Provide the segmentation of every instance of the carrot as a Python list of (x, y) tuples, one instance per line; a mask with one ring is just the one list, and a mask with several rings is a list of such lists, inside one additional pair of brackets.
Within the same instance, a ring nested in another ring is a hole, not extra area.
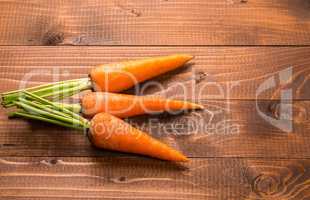
[(94, 86), (94, 89), (97, 91), (118, 92), (130, 88), (136, 84), (180, 67), (193, 58), (193, 56), (182, 54), (178, 54), (176, 55), (148, 58), (140, 60), (129, 61), (120, 63), (101, 65), (91, 70), (90, 76)]
[(2, 105), (5, 107), (13, 106), (13, 102), (17, 100), (21, 91), (25, 90), (41, 97), (47, 97), (60, 99), (77, 93), (84, 90), (93, 88), (96, 91), (117, 92), (128, 89), (136, 84), (180, 67), (193, 58), (193, 56), (184, 54), (177, 54), (175, 55), (156, 57), (124, 62), (101, 65), (92, 69), (89, 75), (90, 78), (85, 78), (74, 80), (63, 81), (30, 88), (3, 93), (1, 94), (2, 98)]
[(90, 122), (67, 109), (31, 93), (27, 92), (23, 92), (23, 96), (13, 103), (22, 109), (21, 111), (17, 111), (9, 114), (10, 117), (19, 117), (42, 121), (70, 128), (79, 129), (77, 130), (89, 129), (88, 135), (91, 141), (96, 147), (118, 151), (145, 155), (165, 160), (174, 161), (188, 161), (188, 159), (181, 153), (141, 131), (133, 127), (122, 120), (107, 113), (100, 113), (94, 116), (94, 117)]
[(102, 92), (92, 92), (83, 96), (81, 100), (81, 105), (83, 114), (87, 116), (93, 116), (98, 113), (105, 112), (121, 118), (123, 118), (150, 113), (155, 113), (167, 111), (189, 110), (198, 109), (202, 109), (203, 106), (185, 101), (181, 101), (169, 99), (164, 99), (159, 97), (153, 96), (138, 96), (122, 94)]
[(145, 133), (133, 127), (127, 123), (118, 118), (111, 115), (107, 113), (100, 113), (95, 115), (91, 122), (89, 135), (92, 142), (96, 147), (124, 152), (140, 154), (149, 156), (165, 160), (174, 161), (188, 161), (188, 159), (181, 153), (161, 142), (151, 137)]

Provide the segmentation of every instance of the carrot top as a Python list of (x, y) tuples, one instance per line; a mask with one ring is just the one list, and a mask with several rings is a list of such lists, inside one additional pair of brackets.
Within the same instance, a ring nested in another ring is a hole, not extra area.
[(59, 104), (49, 101), (27, 91), (21, 91), (19, 98), (12, 103), (21, 109), (21, 110), (14, 112), (9, 113), (9, 117), (19, 117), (37, 120), (43, 121), (62, 126), (70, 128), (79, 129), (89, 128), (89, 121), (72, 111)]
[(34, 95), (40, 97), (56, 99), (63, 99), (63, 98), (71, 96), (83, 90), (90, 89), (91, 89), (91, 83), (89, 78), (81, 78), (83, 79), (79, 79), (63, 81), (54, 83), (46, 84), (25, 89), (12, 91), (0, 94), (2, 98), (2, 105), (5, 107), (10, 107), (15, 105), (14, 102), (18, 100), (18, 98), (25, 95), (25, 92), (30, 92)]

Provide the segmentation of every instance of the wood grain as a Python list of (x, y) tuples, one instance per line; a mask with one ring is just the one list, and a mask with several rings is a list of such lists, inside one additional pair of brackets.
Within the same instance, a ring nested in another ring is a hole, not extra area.
[[(180, 69), (139, 85), (138, 94), (152, 94), (179, 99), (186, 99), (204, 104), (205, 110), (171, 115), (166, 113), (161, 115), (143, 116), (127, 119), (133, 126), (148, 132), (160, 140), (183, 152), (191, 158), (191, 162), (183, 164), (171, 163), (136, 155), (108, 151), (94, 148), (83, 133), (38, 122), (16, 119), (8, 120), (6, 115), (9, 110), (0, 109), (0, 199), (135, 199), (144, 199), (279, 200), (305, 200), (310, 198), (310, 128), (309, 124), (310, 102), (310, 0), (168, 0), (112, 0), (56, 0), (50, 1), (30, 0), (26, 1), (0, 0), (0, 92), (16, 89), (21, 87), (74, 78), (86, 77), (92, 67), (99, 64), (174, 53), (190, 53), (196, 57), (192, 62)], [(75, 101), (79, 98), (72, 98), (68, 101)], [(135, 93), (133, 89), (125, 92)]]
[[(298, 158), (310, 158), (309, 114), (310, 101), (297, 101), (292, 105), (293, 115), (290, 117), (288, 109), (281, 115), (286, 116), (286, 120), (279, 121), (281, 125), (292, 124), (293, 129), (287, 132), (270, 124), (270, 118), (267, 122), (263, 117), (269, 116), (275, 120), (279, 120), (279, 110), (281, 106), (280, 102), (276, 101), (242, 101), (238, 100), (222, 101), (207, 100), (207, 101), (200, 102), (207, 107), (204, 111), (187, 113), (176, 115), (142, 116), (129, 119), (128, 122), (140, 129), (150, 133), (154, 136), (185, 153), (188, 157), (205, 157), (209, 158), (218, 157), (233, 157)], [(128, 154), (120, 154), (104, 150), (93, 148), (87, 138), (78, 131), (73, 131), (55, 126), (48, 125), (48, 131), (45, 123), (15, 119), (8, 120), (5, 115), (3, 108), (1, 111), (0, 132), (0, 156), (106, 156), (110, 155), (117, 156), (133, 156)], [(284, 106), (290, 104), (281, 104)]]
[(0, 2), (0, 45), (310, 45), (310, 4), (308, 0), (208, 0), (192, 0), (188, 1), (166, 0), (156, 0), (152, 1), (136, 0), (127, 1), (123, 0), (112, 1), (106, 0), (77, 0), (73, 3), (69, 0), (42, 1), (36, 0), (24, 1), (8, 0)]
[[(195, 56), (195, 59), (186, 66), (178, 70), (148, 82), (140, 87), (139, 91), (144, 94), (151, 94), (158, 93), (167, 97), (174, 98), (201, 99), (274, 99), (287, 98), (280, 95), (282, 90), (291, 89), (293, 99), (305, 100), (310, 99), (310, 92), (308, 89), (310, 86), (309, 74), (310, 70), (310, 47), (46, 47), (2, 46), (0, 49), (0, 91), (12, 90), (18, 88), (22, 83), (26, 82), (32, 84), (36, 84), (72, 78), (86, 77), (92, 67), (99, 64), (140, 58), (145, 57), (171, 54), (176, 53), (189, 53)], [(261, 92), (259, 91), (266, 82), (273, 87)], [(159, 88), (157, 83), (161, 83)]]
[(4, 199), (47, 199), (51, 198), (56, 199), (143, 199), (229, 199), (238, 200), (281, 199), (300, 200), (309, 198), (310, 161), (305, 159), (294, 160), (283, 159), (279, 160), (227, 158), (217, 159), (193, 159), (190, 163), (181, 165), (150, 159), (142, 159), (109, 157), (99, 158), (90, 157), (86, 158), (80, 157), (71, 158), (53, 157), (20, 157), (16, 158), (0, 158), (0, 196)]
[[(176, 116), (169, 116), (139, 117), (129, 120), (132, 124), (153, 134), (162, 140), (183, 151), (190, 157), (255, 157), (310, 158), (309, 140), (309, 94), (310, 48), (306, 47), (184, 47), (128, 47), (124, 48), (114, 47), (28, 47), (2, 46), (0, 50), (0, 69), (1, 91), (16, 89), (28, 75), (36, 75), (27, 81), (30, 85), (64, 79), (85, 77), (92, 66), (103, 63), (181, 52), (191, 53), (196, 56), (192, 63), (181, 69), (143, 84), (142, 87), (154, 82), (162, 84), (163, 88), (148, 87), (144, 90), (140, 88), (143, 94), (155, 94), (178, 99), (183, 98), (198, 102), (206, 106), (204, 112), (194, 112)], [(56, 156), (119, 155), (119, 154), (94, 149), (83, 135), (51, 125), (47, 132), (45, 124), (28, 122), (20, 120), (8, 120), (2, 108), (0, 127), (0, 156)], [(292, 89), (294, 102), (288, 98), (282, 103), (293, 106), (293, 117), (287, 109), (283, 114), (288, 119), (280, 124), (292, 123), (293, 129), (287, 133), (275, 127), (265, 120), (262, 116), (269, 116), (275, 119), (280, 119), (281, 93), (282, 89)], [(274, 87), (256, 96), (259, 87), (271, 78), (275, 81)], [(291, 66), (292, 72), (287, 82), (280, 84), (280, 74)], [(180, 85), (185, 86), (186, 93), (178, 87)]]

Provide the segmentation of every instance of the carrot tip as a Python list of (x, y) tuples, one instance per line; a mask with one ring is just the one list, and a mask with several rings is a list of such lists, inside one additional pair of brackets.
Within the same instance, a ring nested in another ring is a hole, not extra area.
[(177, 156), (174, 158), (176, 158), (175, 161), (180, 162), (186, 162), (190, 161), (190, 159), (180, 152), (177, 152)]
[(202, 105), (199, 105), (198, 103), (197, 108), (202, 110), (206, 108)]
[(187, 62), (193, 59), (194, 57), (194, 56), (187, 54), (183, 54), (185, 55), (181, 55), (185, 58), (186, 62)]
[(205, 107), (203, 105), (199, 104), (191, 103), (191, 105), (192, 109), (201, 110), (203, 110)]
[(184, 159), (180, 161), (183, 162), (189, 162), (191, 160), (185, 156), (184, 155)]

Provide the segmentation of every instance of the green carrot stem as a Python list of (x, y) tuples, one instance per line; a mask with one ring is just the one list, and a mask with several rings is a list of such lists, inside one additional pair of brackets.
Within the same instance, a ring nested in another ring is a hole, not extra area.
[(89, 80), (87, 79), (80, 79), (76, 81), (70, 81), (67, 83), (58, 84), (50, 86), (50, 87), (37, 90), (36, 90), (32, 93), (39, 93), (44, 92), (48, 90), (52, 91), (59, 90), (62, 88), (69, 88), (78, 86), (79, 84), (85, 82)]
[(65, 81), (34, 87), (23, 90), (18, 90), (1, 94), (2, 98), (2, 105), (6, 107), (14, 106), (13, 101), (15, 101), (19, 97), (21, 92), (24, 91), (30, 91), (35, 94), (39, 96), (45, 97), (49, 97), (53, 96), (54, 98), (57, 94), (60, 98), (64, 98), (72, 95), (83, 90), (92, 88), (91, 87), (91, 83), (89, 78), (81, 78), (83, 79), (78, 79)]
[[(60, 96), (60, 98), (64, 98), (68, 96), (70, 96), (80, 91), (80, 90), (84, 90), (89, 88), (91, 87), (85, 84), (88, 82), (83, 81), (79, 81), (77, 82), (73, 82), (66, 84), (61, 85), (57, 85), (47, 88), (41, 89), (43, 90), (39, 90), (32, 92), (32, 93), (42, 97), (53, 97), (63, 93), (64, 94), (69, 94)], [(76, 88), (76, 90), (75, 91), (70, 93), (65, 91), (67, 91), (67, 90), (71, 91), (73, 90), (71, 88)]]
[(49, 108), (44, 105), (29, 101), (25, 99), (21, 98), (19, 98), (19, 101), (23, 103), (34, 107), (50, 113), (53, 114), (61, 116), (68, 119), (67, 122), (78, 123), (80, 123), (80, 121), (73, 118), (67, 114), (63, 113), (53, 109)]
[(62, 116), (47, 112), (43, 110), (36, 108), (33, 106), (32, 105), (20, 102), (15, 102), (15, 103), (29, 113), (33, 114), (37, 114), (45, 116), (47, 118), (51, 119), (51, 118), (61, 122), (67, 123), (71, 123), (71, 124), (76, 126), (80, 126), (84, 127), (84, 124), (79, 121), (77, 121), (72, 118), (67, 118)]
[(63, 122), (48, 118), (31, 114), (23, 112), (12, 112), (14, 113), (9, 113), (9, 117), (19, 117), (31, 119), (36, 120), (42, 121), (54, 124), (65, 127), (70, 128), (78, 129), (81, 130), (85, 128), (88, 128), (88, 126), (83, 126), (83, 127), (65, 123)]
[(54, 109), (63, 111), (64, 113), (68, 114), (73, 117), (73, 118), (78, 119), (84, 124), (88, 124), (89, 123), (88, 120), (85, 119), (79, 115), (67, 109), (62, 106), (59, 106), (59, 105), (49, 101), (45, 99), (33, 94), (26, 91), (24, 92), (26, 96), (32, 98), (41, 103), (52, 106)]
[[(59, 84), (51, 85), (47, 87), (40, 88), (36, 90), (32, 91), (31, 89), (31, 91), (37, 95), (42, 96), (44, 95), (47, 96), (57, 90), (63, 90), (63, 88), (74, 87), (79, 86), (81, 82), (82, 81), (70, 81), (67, 83), (63, 83)], [(11, 102), (17, 99), (22, 91), (18, 91), (11, 94), (3, 94), (2, 96), (3, 104), (6, 104)]]
[(63, 107), (75, 113), (80, 113), (82, 108), (80, 104), (76, 103), (78, 104), (72, 104), (62, 103), (54, 102), (54, 104), (56, 104), (58, 106)]
[[(31, 92), (36, 94), (40, 96), (44, 95), (48, 95), (47, 96), (53, 92), (53, 91), (62, 90), (65, 88), (75, 87), (80, 85), (83, 82), (79, 81), (71, 81), (67, 83), (56, 84), (48, 87), (44, 87)], [(4, 100), (10, 100), (18, 97), (22, 91), (21, 91), (10, 94), (5, 94), (3, 97)]]
[(62, 90), (55, 90), (54, 92), (50, 93), (47, 95), (38, 95), (45, 98), (48, 97), (52, 97), (55, 101), (55, 99), (59, 100), (64, 98), (67, 97), (71, 96), (79, 92), (84, 90), (91, 89), (91, 83), (89, 82), (84, 82), (75, 87), (69, 88)]
[(64, 84), (68, 83), (73, 82), (84, 80), (89, 80), (89, 78), (82, 78), (80, 79), (75, 79), (63, 81), (51, 83), (41, 85), (28, 88), (24, 89), (17, 90), (13, 91), (5, 92), (6, 93), (1, 93), (0, 95), (7, 95), (15, 93), (19, 93), (26, 90), (27, 91), (29, 92), (30, 91), (36, 90), (52, 86), (57, 85)]

